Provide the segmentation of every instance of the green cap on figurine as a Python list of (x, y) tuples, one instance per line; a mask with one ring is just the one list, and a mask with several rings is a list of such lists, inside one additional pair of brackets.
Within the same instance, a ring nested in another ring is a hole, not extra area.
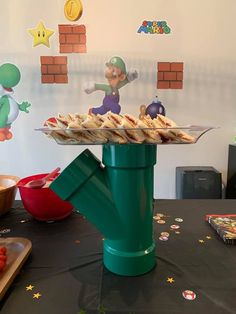
[(122, 58), (115, 56), (116, 57), (112, 57), (109, 62), (106, 63), (107, 66), (110, 65), (114, 66), (120, 69), (121, 69), (121, 71), (125, 74), (127, 74), (126, 69), (126, 67), (124, 61), (123, 62)]

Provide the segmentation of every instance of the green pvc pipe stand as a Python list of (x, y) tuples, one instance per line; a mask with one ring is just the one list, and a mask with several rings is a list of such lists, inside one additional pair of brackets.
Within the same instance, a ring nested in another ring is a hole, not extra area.
[(70, 164), (65, 169), (53, 182), (50, 187), (59, 197), (72, 203), (74, 207), (98, 228), (104, 236), (104, 265), (112, 272), (119, 275), (131, 276), (135, 276), (143, 274), (151, 270), (155, 265), (155, 244), (153, 238), (153, 172), (156, 161), (156, 145), (141, 145), (137, 144), (113, 145), (103, 145), (103, 156), (102, 160), (103, 164), (87, 149), (82, 153)]

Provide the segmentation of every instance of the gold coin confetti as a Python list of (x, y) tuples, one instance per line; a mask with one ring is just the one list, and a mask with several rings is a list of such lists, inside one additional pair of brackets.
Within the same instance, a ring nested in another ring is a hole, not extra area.
[(167, 232), (161, 232), (161, 236), (168, 237), (169, 237), (170, 234)]

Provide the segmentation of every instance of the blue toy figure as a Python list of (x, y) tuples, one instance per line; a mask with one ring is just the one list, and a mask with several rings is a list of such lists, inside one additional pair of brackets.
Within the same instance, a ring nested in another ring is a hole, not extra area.
[(19, 69), (15, 65), (7, 63), (0, 66), (0, 141), (3, 141), (11, 139), (13, 135), (12, 134), (9, 129), (10, 129), (12, 122), (16, 120), (20, 111), (29, 112), (27, 108), (31, 105), (27, 102), (23, 102), (19, 105), (12, 96), (13, 92), (12, 87), (16, 86), (19, 82), (21, 77)]
[(119, 89), (124, 86), (138, 77), (137, 70), (133, 69), (128, 72), (126, 70), (126, 66), (124, 62), (120, 57), (115, 56), (110, 59), (110, 61), (106, 63), (105, 77), (108, 81), (108, 85), (106, 84), (97, 84), (93, 82), (89, 82), (84, 85), (85, 92), (89, 94), (97, 90), (105, 91), (105, 97), (104, 97), (102, 105), (99, 107), (94, 108), (90, 108), (89, 112), (95, 114), (100, 114), (102, 115), (109, 111), (114, 113), (119, 114), (121, 110), (121, 107), (119, 103), (120, 97), (119, 93)]

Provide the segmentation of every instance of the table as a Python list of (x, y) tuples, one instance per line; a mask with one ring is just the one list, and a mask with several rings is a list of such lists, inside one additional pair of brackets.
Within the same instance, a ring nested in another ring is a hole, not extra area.
[(236, 144), (230, 144), (228, 150), (228, 164), (227, 175), (226, 194), (226, 198), (233, 199), (235, 199), (236, 197)]
[[(23, 208), (19, 201), (15, 203), (15, 207), (6, 215), (0, 219), (0, 231), (4, 229), (11, 229), (5, 236), (10, 237), (25, 237), (32, 241), (33, 248), (31, 254), (6, 294), (0, 305), (1, 314), (43, 314), (76, 314), (93, 313), (114, 314), (125, 313), (152, 314), (198, 313), (231, 314), (236, 313), (236, 247), (224, 244), (215, 232), (204, 219), (205, 215), (211, 213), (231, 214), (236, 212), (236, 200), (159, 200), (154, 202), (154, 214), (159, 213), (164, 214), (165, 224), (159, 224), (154, 220), (154, 234), (156, 242), (156, 257), (157, 265), (150, 273), (137, 277), (125, 277), (114, 275), (103, 267), (102, 258), (102, 246), (103, 236), (82, 216), (74, 211), (68, 218), (61, 221), (50, 223), (35, 221)], [(193, 290), (196, 294), (196, 299), (192, 301), (187, 300), (181, 295), (184, 290)], [(161, 231), (170, 231), (169, 241), (159, 241)], [(171, 224), (178, 224), (180, 233), (170, 230)], [(174, 218), (182, 218), (183, 222), (176, 222)], [(33, 290), (25, 290), (30, 285), (34, 285)], [(42, 295), (37, 299), (32, 296), (38, 293)]]

